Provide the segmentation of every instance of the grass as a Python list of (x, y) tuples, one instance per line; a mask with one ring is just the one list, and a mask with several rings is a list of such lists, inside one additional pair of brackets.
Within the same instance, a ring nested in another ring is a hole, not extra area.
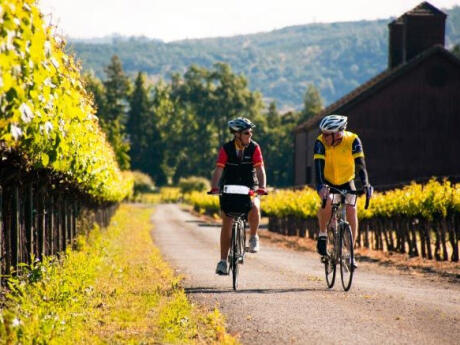
[(190, 303), (180, 285), (181, 280), (164, 261), (150, 238), (152, 208), (139, 206), (123, 205), (114, 217), (109, 228), (103, 231), (97, 228), (91, 233), (88, 239), (77, 238), (77, 250), (69, 251), (60, 259), (48, 259), (24, 268), (25, 273), (19, 278), (10, 278), (9, 285), (0, 314), (0, 345), (13, 344), (139, 344), (237, 344), (237, 340), (226, 333), (224, 319), (218, 310), (208, 311)]

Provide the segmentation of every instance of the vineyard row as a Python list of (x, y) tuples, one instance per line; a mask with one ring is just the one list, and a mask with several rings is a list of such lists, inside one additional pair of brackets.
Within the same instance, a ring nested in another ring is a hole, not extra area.
[(74, 185), (65, 180), (64, 176), (45, 170), (30, 171), (26, 173), (22, 170), (0, 163), (0, 276), (7, 276), (19, 270), (22, 263), (30, 264), (32, 260), (40, 260), (45, 256), (63, 253), (68, 247), (72, 247), (77, 234), (84, 233), (90, 230), (96, 222), (100, 226), (107, 226), (117, 206), (117, 203), (97, 203)]
[[(356, 245), (362, 247), (391, 252), (406, 253), (414, 257), (419, 256), (430, 259), (459, 262), (460, 218), (460, 184), (453, 185), (448, 181), (439, 182), (433, 179), (424, 185), (413, 183), (403, 188), (375, 194), (368, 209), (364, 210), (364, 197), (359, 198), (357, 204), (360, 225)], [(316, 217), (320, 203), (317, 193), (313, 189), (307, 188), (303, 190), (283, 190), (275, 191), (262, 199), (262, 213), (269, 218), (269, 230), (286, 235), (293, 235), (315, 239), (318, 232), (318, 223)], [(184, 200), (193, 206), (196, 211), (213, 215), (220, 212), (218, 198), (206, 195), (202, 193), (194, 192), (184, 196)]]

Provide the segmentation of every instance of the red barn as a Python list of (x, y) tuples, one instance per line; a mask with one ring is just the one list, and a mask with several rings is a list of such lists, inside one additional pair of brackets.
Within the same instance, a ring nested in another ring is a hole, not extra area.
[(330, 114), (343, 114), (349, 117), (348, 129), (358, 134), (363, 143), (371, 183), (379, 187), (406, 183), (412, 180), (425, 180), (432, 176), (446, 176), (457, 179), (460, 175), (460, 60), (444, 48), (445, 23), (446, 14), (425, 1), (389, 24), (389, 68), (326, 108), (315, 116), (295, 129), (295, 152), (294, 181), (295, 185), (314, 184), (313, 143), (319, 134), (318, 123), (323, 117)]

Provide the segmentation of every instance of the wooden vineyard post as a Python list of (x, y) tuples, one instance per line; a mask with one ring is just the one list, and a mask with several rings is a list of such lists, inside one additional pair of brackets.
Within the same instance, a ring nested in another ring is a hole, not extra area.
[(56, 232), (56, 253), (62, 252), (63, 248), (63, 240), (62, 229), (63, 225), (62, 216), (62, 202), (63, 204), (62, 196), (60, 192), (59, 193), (58, 191), (55, 205), (56, 211), (56, 226), (55, 224)]
[(67, 200), (66, 208), (67, 220), (67, 235), (68, 243), (72, 248), (73, 235), (73, 231), (72, 227), (73, 223), (72, 219), (73, 217), (73, 200), (69, 197)]
[(77, 202), (78, 204), (77, 200), (74, 200), (72, 204), (72, 236), (73, 240), (76, 236), (77, 234), (77, 228), (76, 230), (77, 225), (77, 221), (76, 223), (78, 209)]
[(65, 252), (67, 245), (68, 236), (67, 235), (67, 202), (65, 194), (61, 194), (61, 203), (60, 207), (61, 211), (61, 227), (62, 245), (61, 250)]
[(29, 263), (31, 262), (32, 255), (34, 252), (33, 220), (33, 190), (32, 183), (27, 183), (25, 187), (25, 217), (24, 221), (25, 223), (26, 245), (27, 251), (27, 255), (24, 259)]
[(11, 233), (11, 263), (15, 270), (18, 266), (20, 254), (19, 252), (20, 248), (20, 218), (19, 214), (20, 210), (19, 199), (19, 186), (15, 185), (13, 188), (12, 216)]
[(46, 220), (45, 211), (46, 213), (45, 206), (45, 197), (44, 188), (41, 188), (40, 193), (37, 194), (38, 216), (37, 228), (38, 234), (38, 252), (40, 260), (42, 260), (46, 254)]
[[(1, 185), (0, 186), (0, 257), (4, 257), (3, 254), (3, 245), (4, 231), (3, 212), (3, 189)], [(3, 275), (3, 261), (4, 260), (0, 261), (0, 285), (1, 287), (3, 283), (2, 279)]]
[(48, 224), (47, 228), (48, 232), (47, 234), (48, 238), (48, 254), (50, 255), (54, 255), (56, 251), (55, 238), (56, 231), (55, 230), (55, 210), (54, 203), (55, 197), (54, 193), (50, 192), (48, 198), (49, 202), (48, 207)]

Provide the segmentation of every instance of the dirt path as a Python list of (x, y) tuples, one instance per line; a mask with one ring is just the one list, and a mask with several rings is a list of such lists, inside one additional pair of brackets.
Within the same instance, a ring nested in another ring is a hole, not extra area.
[(211, 307), (217, 306), (227, 316), (229, 333), (239, 335), (243, 344), (437, 344), (460, 344), (460, 285), (437, 280), (431, 281), (415, 275), (401, 275), (391, 271), (374, 273), (375, 264), (360, 264), (350, 291), (346, 293), (342, 291), (340, 283), (330, 291), (326, 288), (323, 268), (316, 253), (308, 252), (298, 252), (281, 248), (262, 242), (260, 253), (248, 255), (240, 274), (239, 291), (235, 293), (231, 288), (231, 278), (214, 275), (219, 251), (219, 229), (202, 223), (199, 219), (181, 210), (175, 205), (159, 205), (153, 217), (154, 224), (153, 237), (166, 259), (186, 277), (184, 285), (191, 299)]

